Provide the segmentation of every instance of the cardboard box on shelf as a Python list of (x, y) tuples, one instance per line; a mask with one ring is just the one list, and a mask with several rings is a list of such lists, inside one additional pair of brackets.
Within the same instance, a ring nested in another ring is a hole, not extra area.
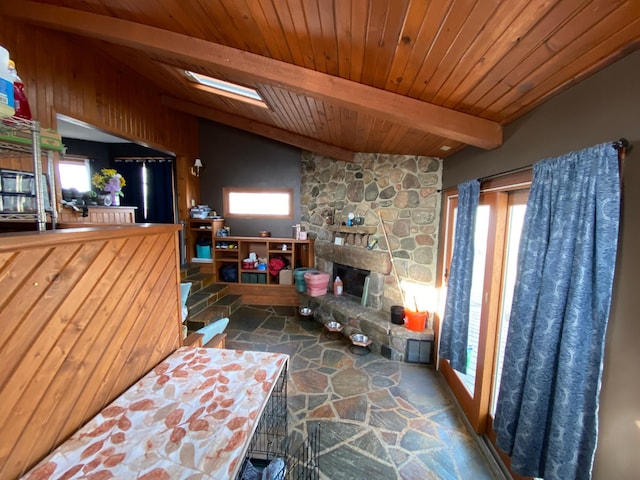
[(279, 275), (279, 284), (288, 285), (292, 285), (293, 283), (293, 274), (292, 270), (280, 270)]
[[(5, 141), (25, 145), (32, 145), (32, 140), (31, 131), (16, 129), (0, 129), (0, 141)], [(40, 141), (41, 147), (49, 150), (62, 151), (63, 147), (62, 141), (60, 133), (54, 130), (43, 128), (40, 132)]]

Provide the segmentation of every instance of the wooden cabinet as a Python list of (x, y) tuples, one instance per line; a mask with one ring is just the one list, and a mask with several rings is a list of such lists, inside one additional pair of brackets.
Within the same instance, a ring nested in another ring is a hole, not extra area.
[(135, 213), (136, 207), (130, 206), (121, 206), (117, 207), (113, 206), (87, 206), (86, 216), (83, 216), (83, 210), (77, 211), (67, 208), (63, 208), (59, 215), (59, 223), (75, 223), (98, 224), (128, 224), (135, 223)]

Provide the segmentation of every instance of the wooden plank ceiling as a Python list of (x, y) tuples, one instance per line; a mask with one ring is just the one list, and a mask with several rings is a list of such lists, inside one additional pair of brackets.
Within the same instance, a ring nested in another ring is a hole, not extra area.
[[(166, 92), (163, 101), (167, 106), (337, 158), (351, 161), (354, 152), (430, 155), (445, 158), (469, 144), (490, 150), (502, 144), (502, 127), (556, 94), (640, 46), (640, 2), (636, 0), (223, 0), (212, 1), (154, 0), (17, 0), (0, 4), (0, 14), (84, 38), (88, 47), (124, 62)], [(196, 89), (183, 73), (186, 69), (256, 88), (269, 107), (263, 108)]]

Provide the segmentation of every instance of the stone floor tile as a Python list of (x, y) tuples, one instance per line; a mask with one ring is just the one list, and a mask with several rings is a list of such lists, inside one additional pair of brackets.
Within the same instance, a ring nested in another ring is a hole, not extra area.
[(273, 307), (243, 306), (233, 314), (227, 331), (227, 348), (267, 351), (280, 351), (290, 355), (288, 392), (289, 434), (291, 445), (297, 448), (315, 425), (320, 425), (320, 480), (378, 480), (473, 479), (488, 480), (498, 478), (489, 467), (474, 438), (465, 426), (438, 374), (428, 367), (389, 360), (373, 352), (357, 356), (350, 348), (350, 342), (344, 337), (328, 339), (321, 321), (299, 320), (296, 307)]
[(347, 420), (351, 420), (363, 422), (367, 418), (368, 408), (368, 403), (366, 395), (359, 395), (359, 396), (348, 398), (333, 402), (333, 407), (340, 419)]
[(348, 367), (340, 370), (331, 377), (330, 381), (334, 392), (342, 397), (347, 397), (355, 395), (367, 393), (370, 389), (370, 384), (368, 376), (364, 374), (361, 370), (353, 367)]

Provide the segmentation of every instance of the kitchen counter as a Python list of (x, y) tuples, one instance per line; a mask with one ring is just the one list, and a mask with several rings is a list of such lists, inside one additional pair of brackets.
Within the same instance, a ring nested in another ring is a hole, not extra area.
[(120, 224), (135, 223), (135, 211), (138, 207), (130, 206), (87, 206), (87, 215), (83, 217), (83, 211), (84, 207), (78, 207), (81, 211), (76, 211), (70, 208), (64, 208), (59, 212), (58, 223), (80, 223), (103, 224)]

